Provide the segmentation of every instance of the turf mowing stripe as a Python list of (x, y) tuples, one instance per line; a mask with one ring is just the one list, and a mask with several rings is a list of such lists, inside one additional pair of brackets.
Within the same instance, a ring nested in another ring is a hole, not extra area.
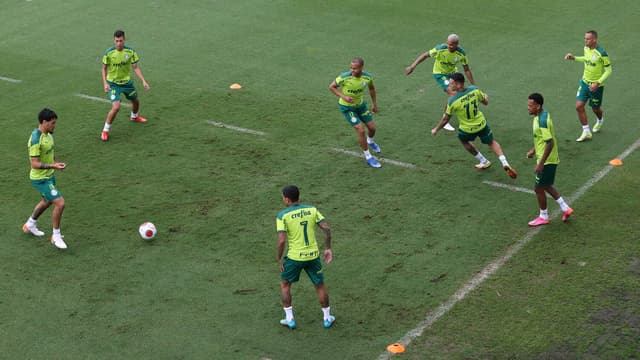
[[(380, 157), (376, 159), (380, 162), (381, 162), (390, 164), (407, 168), (416, 168), (416, 165), (409, 163), (407, 163), (390, 159)], [(337, 148), (333, 148), (334, 151), (344, 154), (360, 158), (364, 158), (364, 154), (363, 153)]]
[[(106, 103), (112, 103), (108, 100), (103, 98), (97, 97), (92, 96), (84, 94), (75, 94), (75, 96), (90, 100)], [(123, 102), (121, 102), (121, 106), (127, 107), (131, 107), (131, 104)]]
[(218, 122), (212, 121), (207, 121), (208, 124), (218, 127), (222, 128), (226, 128), (237, 131), (251, 134), (261, 136), (265, 136), (266, 134), (267, 133), (261, 131), (244, 128)]
[(0, 76), (0, 80), (9, 82), (14, 83), (18, 83), (22, 82), (22, 80), (16, 79)]
[(485, 180), (483, 183), (492, 186), (500, 188), (508, 189), (514, 191), (523, 192), (531, 194), (535, 194), (535, 191), (529, 189), (503, 183)]
[[(420, 336), (426, 329), (430, 327), (457, 304), (478, 287), (489, 277), (495, 273), (536, 235), (543, 230), (544, 226), (541, 226), (532, 228), (521, 238), (511, 246), (506, 249), (505, 254), (487, 265), (483, 270), (476, 275), (457, 291), (445, 302), (429, 313), (416, 327), (405, 334), (397, 343), (407, 346), (415, 339)], [(607, 165), (590, 179), (573, 194), (567, 198), (569, 203), (575, 203), (592, 187), (607, 175), (615, 166), (611, 165)], [(640, 147), (640, 137), (628, 148), (616, 158), (622, 160), (632, 153)], [(386, 351), (378, 357), (379, 360), (388, 359), (395, 354)], [(559, 217), (561, 212), (557, 210), (550, 214), (550, 219), (555, 219)]]

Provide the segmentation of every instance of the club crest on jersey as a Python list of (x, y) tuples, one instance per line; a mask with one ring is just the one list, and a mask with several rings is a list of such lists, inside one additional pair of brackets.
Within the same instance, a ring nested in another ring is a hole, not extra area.
[(129, 59), (129, 55), (127, 54), (124, 55), (125, 60), (128, 60)]
[(596, 60), (597, 59), (597, 55), (595, 54), (596, 53), (592, 54), (592, 60)]
[(362, 84), (363, 88), (364, 87), (367, 85), (366, 81), (363, 81)]
[(454, 60), (453, 58), (454, 62), (458, 62), (458, 57), (456, 56), (454, 56)]

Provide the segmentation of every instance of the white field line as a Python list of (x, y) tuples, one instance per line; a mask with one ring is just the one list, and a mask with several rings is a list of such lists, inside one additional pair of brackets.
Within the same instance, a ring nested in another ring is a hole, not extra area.
[(22, 80), (16, 79), (0, 76), (0, 80), (9, 82), (14, 83), (18, 83), (22, 82)]
[[(88, 95), (79, 93), (80, 94), (75, 94), (75, 96), (86, 99), (100, 102), (107, 103), (112, 103), (107, 99)], [(131, 104), (123, 102), (121, 102), (121, 106), (127, 107), (131, 108)]]
[(251, 134), (261, 136), (265, 136), (266, 134), (265, 132), (261, 131), (244, 128), (218, 122), (214, 121), (207, 121), (208, 124), (218, 127), (223, 128), (225, 128), (237, 131)]
[(535, 191), (525, 188), (507, 184), (491, 181), (486, 180), (482, 183), (492, 186), (500, 188), (508, 189), (509, 190), (527, 193), (531, 194), (535, 194)]
[[(380, 162), (386, 163), (390, 164), (407, 168), (416, 168), (416, 165), (409, 163), (407, 163), (390, 159), (380, 157), (376, 159)], [(344, 154), (360, 158), (364, 158), (364, 154), (359, 152), (352, 151), (338, 148), (333, 148), (334, 151)]]
[[(526, 234), (510, 247), (506, 249), (505, 254), (487, 265), (483, 270), (472, 278), (448, 299), (434, 310), (428, 313), (426, 317), (413, 329), (408, 332), (400, 339), (397, 342), (407, 347), (414, 339), (420, 336), (426, 329), (430, 327), (457, 304), (478, 287), (488, 278), (496, 272), (533, 238), (536, 235), (545, 227), (533, 227)], [(580, 199), (587, 191), (608, 174), (615, 167), (612, 165), (607, 165), (590, 179), (574, 193), (567, 198), (569, 203), (574, 203)], [(633, 144), (617, 157), (622, 160), (640, 147), (640, 137)], [(395, 354), (386, 351), (378, 357), (379, 360), (388, 359)], [(551, 219), (559, 217), (561, 211), (557, 210), (550, 215)]]

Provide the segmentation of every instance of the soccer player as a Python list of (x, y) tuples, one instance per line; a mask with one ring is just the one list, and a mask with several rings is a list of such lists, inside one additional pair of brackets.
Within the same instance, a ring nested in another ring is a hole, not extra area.
[[(466, 53), (463, 48), (459, 46), (459, 36), (455, 34), (450, 34), (447, 39), (446, 43), (438, 45), (426, 52), (420, 55), (409, 67), (405, 68), (405, 74), (410, 75), (420, 63), (430, 57), (434, 59), (433, 72), (433, 76), (436, 81), (444, 92), (451, 96), (455, 96), (455, 91), (449, 88), (449, 80), (452, 74), (457, 72), (457, 63), (461, 64), (471, 85), (475, 84), (471, 71), (468, 64), (468, 59)], [(444, 130), (454, 131), (456, 129), (449, 124), (445, 124)]]
[(131, 117), (131, 121), (143, 123), (148, 120), (138, 114), (140, 104), (137, 92), (130, 75), (132, 68), (136, 75), (142, 82), (145, 89), (149, 90), (150, 86), (146, 81), (138, 64), (139, 60), (139, 56), (135, 50), (125, 45), (125, 32), (117, 29), (114, 33), (114, 46), (106, 50), (103, 56), (102, 76), (104, 91), (109, 93), (109, 98), (112, 106), (107, 115), (106, 121), (101, 136), (101, 141), (108, 141), (110, 128), (121, 106), (121, 94), (131, 101), (132, 105)]
[[(377, 107), (376, 92), (373, 81), (373, 77), (370, 73), (363, 71), (364, 59), (357, 57), (350, 62), (350, 70), (339, 75), (329, 86), (329, 90), (339, 97), (339, 108), (347, 122), (354, 128), (357, 133), (361, 148), (364, 153), (367, 164), (374, 168), (380, 168), (381, 164), (376, 159), (369, 151), (369, 147), (376, 153), (381, 153), (381, 148), (373, 139), (376, 132), (376, 125), (371, 112), (377, 113), (378, 109)], [(364, 99), (364, 89), (369, 88), (369, 92), (372, 102), (372, 108), (370, 112)], [(366, 137), (363, 122), (367, 129), (367, 135)]]
[(474, 166), (480, 171), (491, 167), (491, 162), (484, 157), (477, 149), (472, 142), (476, 137), (480, 137), (482, 143), (487, 144), (499, 158), (505, 171), (510, 177), (516, 179), (517, 173), (509, 164), (499, 143), (494, 140), (493, 134), (482, 112), (478, 109), (480, 103), (488, 106), (488, 96), (481, 91), (475, 86), (465, 87), (465, 77), (460, 73), (455, 73), (450, 76), (450, 88), (456, 92), (453, 96), (449, 98), (447, 107), (443, 116), (439, 124), (431, 130), (433, 136), (448, 123), (452, 115), (457, 115), (459, 122), (458, 137), (465, 149), (477, 158), (480, 162)]
[(62, 170), (66, 168), (66, 163), (55, 161), (54, 150), (54, 140), (52, 135), (55, 129), (58, 117), (56, 113), (52, 110), (45, 108), (38, 114), (39, 126), (33, 130), (28, 142), (28, 150), (31, 164), (30, 179), (33, 186), (40, 192), (42, 199), (36, 206), (32, 214), (22, 228), (24, 232), (40, 237), (46, 234), (38, 229), (36, 222), (42, 213), (53, 204), (54, 208), (52, 215), (53, 233), (51, 237), (51, 243), (59, 249), (66, 249), (67, 245), (63, 240), (60, 230), (60, 224), (63, 211), (65, 206), (65, 202), (56, 185), (55, 170)]
[(538, 93), (534, 93), (528, 96), (528, 111), (530, 115), (534, 115), (533, 122), (533, 127), (534, 147), (526, 153), (527, 157), (532, 158), (535, 154), (537, 161), (534, 170), (536, 177), (534, 188), (540, 210), (539, 216), (528, 223), (532, 227), (549, 224), (549, 216), (547, 208), (547, 201), (545, 192), (551, 195), (558, 203), (563, 213), (562, 220), (565, 223), (573, 213), (573, 209), (571, 209), (553, 186), (557, 165), (559, 162), (558, 150), (554, 127), (550, 114), (542, 108), (544, 100), (542, 95)]
[[(332, 262), (331, 235), (329, 226), (320, 212), (313, 206), (299, 204), (299, 188), (291, 184), (282, 189), (282, 198), (287, 207), (277, 215), (276, 224), (278, 239), (277, 258), (281, 274), (281, 296), (286, 317), (279, 322), (293, 330), (296, 326), (293, 313), (291, 297), (291, 284), (299, 280), (300, 273), (304, 269), (314, 285), (323, 311), (323, 324), (325, 328), (331, 327), (335, 321), (335, 317), (330, 312), (328, 292), (324, 284), (324, 280), (322, 263), (319, 257), (319, 249), (316, 241), (314, 229), (316, 223), (324, 233), (325, 243), (323, 257), (326, 264)], [(288, 247), (287, 255), (283, 258), (286, 244)]]
[(607, 53), (602, 47), (598, 46), (597, 39), (598, 35), (596, 31), (592, 30), (585, 33), (584, 41), (585, 39), (584, 56), (576, 56), (571, 53), (565, 54), (565, 59), (572, 60), (584, 63), (584, 70), (582, 78), (579, 82), (576, 98), (576, 110), (583, 130), (580, 137), (575, 140), (581, 142), (591, 139), (592, 135), (585, 110), (585, 105), (588, 99), (589, 104), (597, 118), (593, 128), (594, 133), (600, 132), (603, 122), (603, 111), (601, 107), (604, 89), (604, 81), (612, 74), (612, 67)]

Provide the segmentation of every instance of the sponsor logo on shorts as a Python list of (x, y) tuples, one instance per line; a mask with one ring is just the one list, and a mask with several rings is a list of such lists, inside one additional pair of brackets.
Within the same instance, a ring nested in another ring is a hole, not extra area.
[(353, 123), (356, 123), (357, 121), (358, 120), (354, 117), (353, 117), (349, 120)]
[(58, 191), (56, 189), (52, 189), (51, 191), (51, 195), (54, 196), (58, 195)]

